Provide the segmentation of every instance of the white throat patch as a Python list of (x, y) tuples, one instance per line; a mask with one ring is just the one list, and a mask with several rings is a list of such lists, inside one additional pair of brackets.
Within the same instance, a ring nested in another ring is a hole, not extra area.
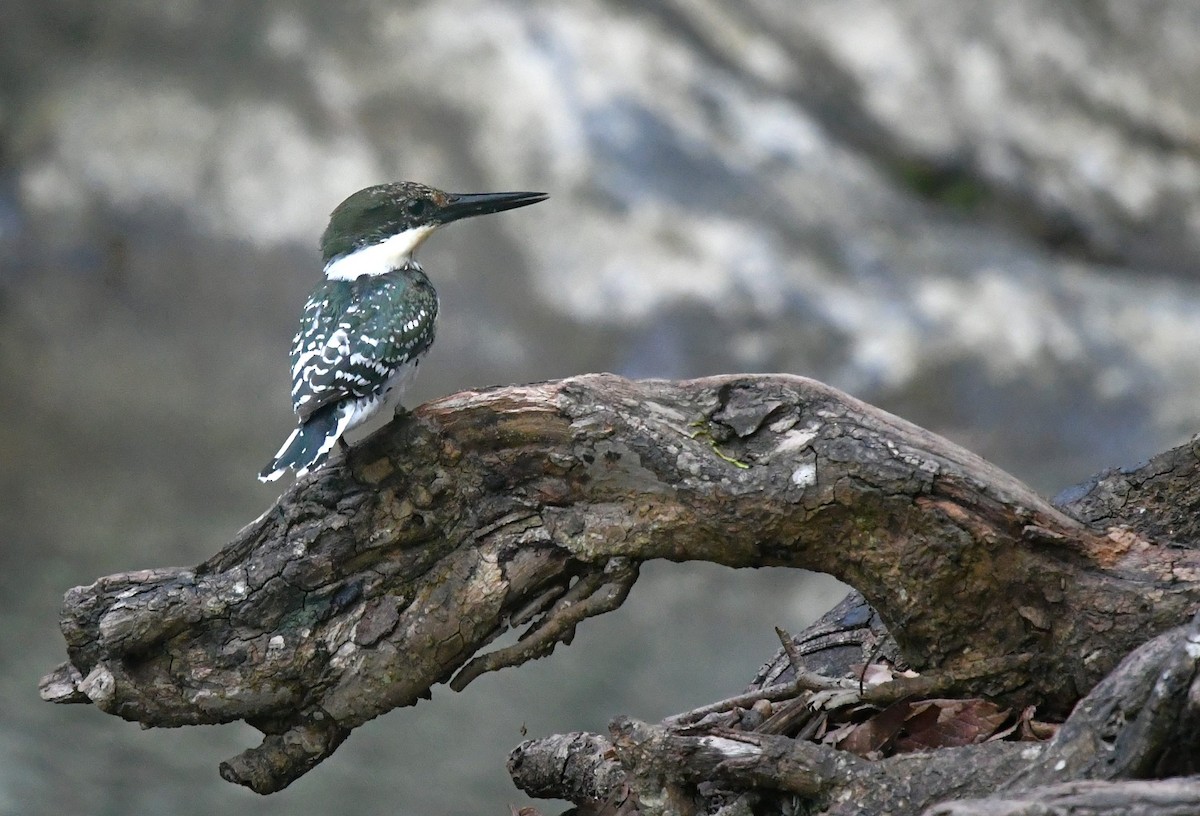
[(347, 254), (327, 264), (324, 269), (325, 277), (329, 279), (352, 280), (364, 275), (380, 275), (400, 268), (427, 237), (436, 229), (436, 225), (424, 225), (406, 230), (382, 241)]

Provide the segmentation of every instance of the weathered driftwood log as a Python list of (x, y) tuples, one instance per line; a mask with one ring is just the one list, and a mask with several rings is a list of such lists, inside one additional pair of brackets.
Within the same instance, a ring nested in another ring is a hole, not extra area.
[[(900, 656), (946, 694), (983, 695), (1010, 705), (1037, 703), (1044, 714), (1064, 713), (1136, 646), (1187, 620), (1200, 601), (1200, 556), (1175, 544), (1193, 541), (1197, 459), (1190, 448), (1165, 454), (1152, 473), (1109, 474), (1072, 497), (1069, 516), (996, 467), (933, 434), (809, 379), (778, 375), (717, 377), (685, 382), (641, 381), (595, 374), (556, 382), (459, 394), (424, 405), (366, 440), (343, 462), (298, 482), (219, 554), (195, 568), (114, 575), (68, 593), (62, 620), (70, 659), (43, 680), (42, 696), (56, 702), (91, 702), (105, 711), (155, 727), (244, 720), (265, 732), (264, 742), (221, 766), (224, 777), (264, 793), (281, 788), (329, 755), (354, 727), (397, 706), (411, 705), (441, 681), (460, 688), (480, 673), (548, 654), (582, 619), (619, 607), (645, 559), (704, 560), (731, 566), (791, 566), (829, 572), (861, 590), (892, 634)], [(509, 627), (527, 627), (519, 643), (486, 655), (480, 650)]]

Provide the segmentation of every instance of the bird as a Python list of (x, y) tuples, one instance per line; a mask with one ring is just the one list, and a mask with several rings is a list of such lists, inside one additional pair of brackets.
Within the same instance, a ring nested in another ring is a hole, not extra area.
[(324, 277), (307, 298), (291, 348), (292, 407), (300, 423), (257, 477), (265, 483), (279, 478), (290, 468), (301, 478), (325, 464), (335, 444), (347, 448), (343, 436), (401, 397), (434, 340), (439, 304), (437, 292), (413, 253), (438, 228), (460, 219), (513, 209), (544, 201), (549, 196), (540, 192), (448, 193), (416, 182), (402, 181), (369, 186), (352, 194), (334, 209), (320, 240)]

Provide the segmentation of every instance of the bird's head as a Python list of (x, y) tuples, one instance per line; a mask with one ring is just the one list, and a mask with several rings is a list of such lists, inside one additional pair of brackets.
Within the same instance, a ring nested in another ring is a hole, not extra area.
[(354, 279), (364, 274), (379, 274), (401, 267), (425, 239), (438, 227), (459, 219), (521, 207), (545, 200), (549, 196), (539, 192), (514, 192), (463, 194), (448, 193), (413, 182), (394, 182), (365, 188), (351, 195), (335, 208), (321, 240), (321, 249), (327, 277)]

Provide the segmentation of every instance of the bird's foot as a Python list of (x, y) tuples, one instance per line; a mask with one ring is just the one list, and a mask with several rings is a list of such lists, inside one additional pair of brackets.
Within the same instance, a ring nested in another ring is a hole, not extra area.
[(394, 419), (403, 419), (412, 413), (411, 411), (402, 405), (397, 404), (394, 410)]

